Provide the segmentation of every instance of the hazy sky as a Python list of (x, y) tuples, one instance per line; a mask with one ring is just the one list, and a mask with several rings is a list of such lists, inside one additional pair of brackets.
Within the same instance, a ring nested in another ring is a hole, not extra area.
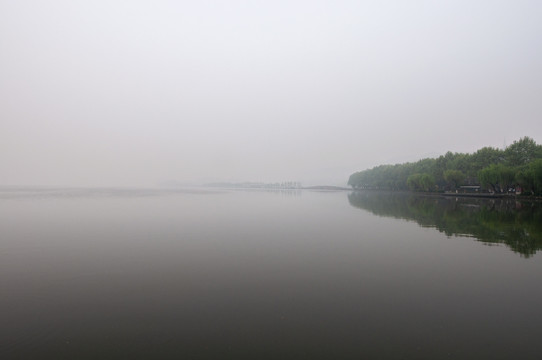
[(153, 1), (0, 0), (0, 185), (105, 185), (154, 186), (166, 181), (192, 182), (223, 181), (300, 181), (306, 184), (345, 184), (351, 173), (381, 164), (409, 161), (441, 155), (447, 151), (470, 152), (484, 146), (501, 147), (527, 135), (542, 144), (542, 1), (235, 1)]

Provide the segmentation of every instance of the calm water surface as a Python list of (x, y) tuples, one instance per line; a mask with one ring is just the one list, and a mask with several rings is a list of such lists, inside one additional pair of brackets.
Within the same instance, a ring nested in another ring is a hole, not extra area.
[(539, 332), (542, 325), (542, 254), (542, 214), (537, 204), (340, 192), (190, 191), (6, 189), (0, 190), (0, 359), (103, 359), (112, 358), (223, 359), (441, 359), (539, 359), (542, 349)]

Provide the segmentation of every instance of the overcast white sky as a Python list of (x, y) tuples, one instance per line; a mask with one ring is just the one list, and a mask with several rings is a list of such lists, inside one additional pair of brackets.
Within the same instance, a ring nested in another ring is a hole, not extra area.
[(306, 184), (345, 184), (351, 173), (381, 164), (409, 161), (441, 155), (447, 151), (470, 152), (484, 146), (501, 147), (527, 135), (542, 144), (542, 1), (294, 1), (202, 1), (130, 0), (56, 1), (0, 0), (0, 185), (154, 186), (166, 181), (192, 182), (225, 181), (300, 181)]

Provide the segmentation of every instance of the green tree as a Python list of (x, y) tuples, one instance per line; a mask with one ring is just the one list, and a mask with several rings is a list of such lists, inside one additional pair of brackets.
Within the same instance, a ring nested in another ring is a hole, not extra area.
[(504, 152), (498, 149), (490, 147), (485, 147), (480, 149), (471, 155), (468, 170), (467, 176), (476, 178), (479, 171), (493, 164), (498, 164), (504, 162)]
[(410, 189), (414, 191), (425, 191), (425, 192), (434, 190), (435, 185), (434, 177), (429, 174), (425, 173), (421, 174), (419, 173), (410, 175), (407, 179), (407, 184)]
[(533, 161), (527, 165), (521, 168), (522, 169), (516, 173), (516, 179), (519, 184), (523, 189), (523, 192), (530, 192), (533, 194), (542, 194), (542, 159), (538, 159)]
[(465, 180), (465, 175), (462, 171), (449, 169), (444, 172), (444, 178), (454, 189)]
[(530, 172), (533, 180), (534, 188), (534, 192), (539, 195), (542, 195), (542, 159), (538, 159), (534, 161), (529, 165)]
[(506, 160), (506, 163), (510, 166), (520, 166), (525, 165), (537, 158), (542, 158), (542, 147), (536, 144), (534, 140), (528, 137), (524, 137), (517, 141), (515, 141), (509, 146), (508, 146), (504, 152)]
[(494, 192), (504, 192), (511, 186), (515, 183), (516, 175), (515, 171), (511, 168), (502, 164), (493, 164), (483, 169), (478, 173), (478, 177), (481, 185), (487, 188), (491, 187)]

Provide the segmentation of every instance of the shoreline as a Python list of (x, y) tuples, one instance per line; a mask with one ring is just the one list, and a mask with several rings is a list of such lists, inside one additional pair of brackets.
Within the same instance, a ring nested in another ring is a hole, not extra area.
[(358, 189), (352, 188), (351, 191), (356, 192), (361, 192), (365, 191), (372, 192), (379, 192), (396, 193), (409, 194), (419, 196), (446, 197), (445, 198), (457, 197), (470, 198), (502, 199), (514, 199), (520, 201), (531, 201), (542, 202), (542, 196), (526, 195), (507, 194), (475, 193), (463, 193), (441, 192), (417, 192), (405, 190), (398, 190), (376, 189)]

